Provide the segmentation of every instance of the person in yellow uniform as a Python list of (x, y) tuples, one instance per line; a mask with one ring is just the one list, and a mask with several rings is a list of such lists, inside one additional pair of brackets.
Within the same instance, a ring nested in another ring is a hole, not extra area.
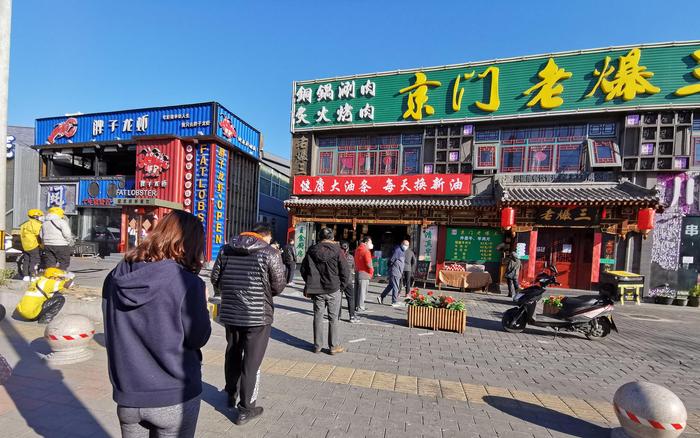
[(42, 225), (43, 211), (36, 209), (32, 209), (27, 212), (28, 220), (21, 224), (20, 229), (20, 233), (22, 248), (24, 255), (22, 265), (22, 276), (36, 277), (41, 261), (41, 254), (42, 250), (40, 236)]
[(60, 311), (65, 303), (65, 298), (60, 292), (71, 285), (75, 275), (53, 267), (45, 270), (43, 274), (32, 282), (17, 306), (17, 311), (19, 315), (28, 320), (45, 324), (53, 320)]

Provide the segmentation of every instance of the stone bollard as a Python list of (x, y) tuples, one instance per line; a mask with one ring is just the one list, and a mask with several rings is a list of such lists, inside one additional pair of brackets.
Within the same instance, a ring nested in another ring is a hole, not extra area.
[(47, 325), (45, 332), (45, 337), (52, 352), (46, 356), (46, 360), (52, 365), (61, 365), (77, 363), (90, 359), (94, 353), (87, 348), (95, 332), (94, 327), (90, 319), (82, 315), (70, 314), (60, 316)]
[(687, 420), (687, 411), (682, 401), (672, 392), (663, 386), (646, 382), (631, 382), (625, 384), (618, 389), (614, 396), (614, 404), (615, 412), (622, 427), (613, 429), (611, 437), (616, 438), (647, 438), (678, 437), (684, 432)]

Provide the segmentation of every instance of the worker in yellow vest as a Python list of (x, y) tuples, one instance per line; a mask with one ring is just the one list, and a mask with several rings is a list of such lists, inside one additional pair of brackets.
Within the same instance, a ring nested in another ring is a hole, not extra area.
[(32, 209), (27, 212), (28, 220), (21, 224), (20, 229), (20, 233), (22, 248), (24, 255), (22, 265), (22, 276), (36, 277), (41, 261), (41, 254), (42, 250), (40, 236), (42, 225), (43, 211), (36, 209)]
[(55, 318), (65, 303), (65, 298), (60, 292), (71, 285), (75, 275), (53, 267), (45, 270), (43, 274), (32, 282), (17, 306), (17, 310), (18, 314), (28, 320), (33, 321), (37, 320), (40, 323), (48, 323)]

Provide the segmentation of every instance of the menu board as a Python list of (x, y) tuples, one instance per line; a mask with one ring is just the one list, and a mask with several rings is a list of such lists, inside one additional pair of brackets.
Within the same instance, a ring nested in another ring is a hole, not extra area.
[(501, 258), (501, 253), (497, 250), (497, 246), (502, 243), (503, 237), (501, 230), (490, 228), (476, 228), (456, 227), (447, 229), (446, 246), (446, 252), (445, 259), (449, 261), (460, 261), (476, 263), (493, 262), (499, 262)]

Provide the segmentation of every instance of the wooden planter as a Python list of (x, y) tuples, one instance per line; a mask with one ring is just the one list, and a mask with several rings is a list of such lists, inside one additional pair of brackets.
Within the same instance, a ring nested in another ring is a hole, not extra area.
[(436, 308), (413, 306), (408, 305), (407, 309), (408, 327), (415, 327), (430, 328), (434, 330), (441, 330), (454, 331), (458, 333), (463, 333), (466, 326), (466, 310), (450, 310), (442, 308)]
[(560, 310), (560, 308), (550, 304), (545, 303), (544, 306), (543, 310), (543, 314), (548, 315), (555, 316)]

